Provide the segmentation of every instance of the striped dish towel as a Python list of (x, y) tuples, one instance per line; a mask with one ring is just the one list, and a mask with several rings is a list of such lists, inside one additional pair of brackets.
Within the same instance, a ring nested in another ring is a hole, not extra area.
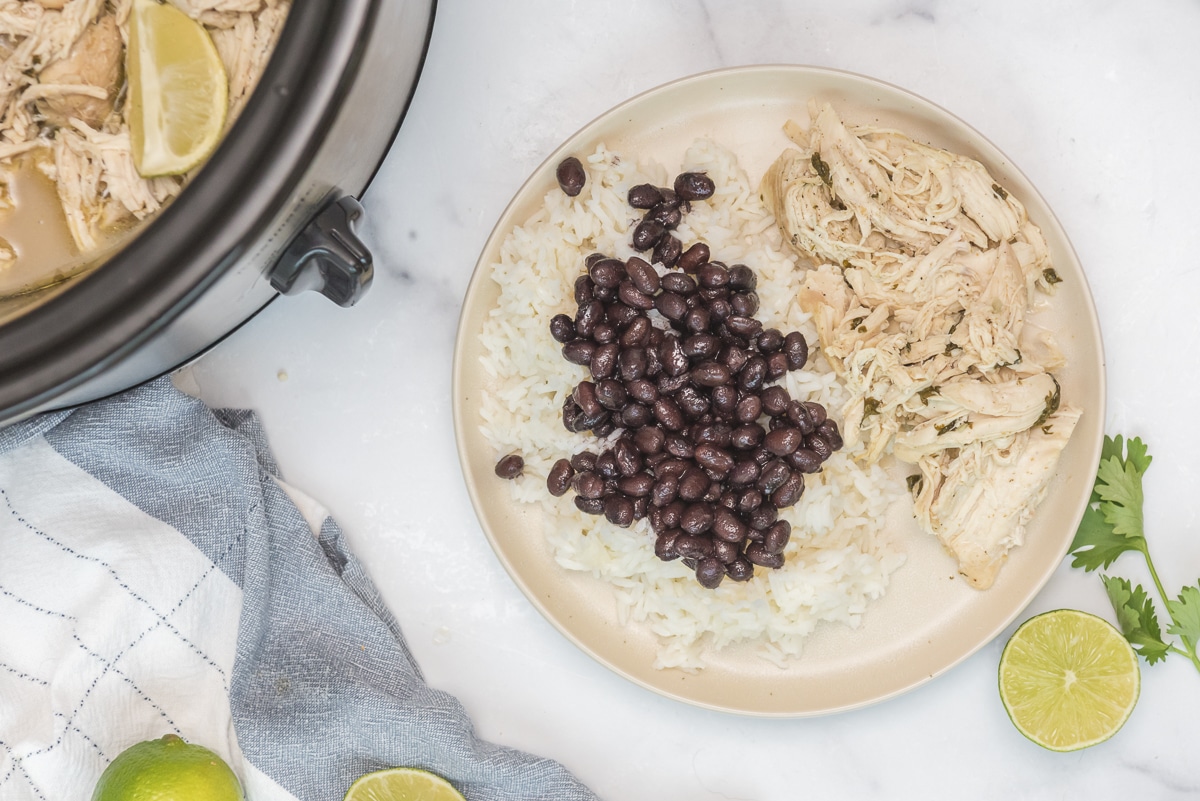
[(446, 777), (469, 799), (595, 799), (562, 765), (479, 740), (458, 701), (426, 685), (394, 619), (324, 509), (283, 484), (255, 417), (243, 411), (212, 411), (162, 379), (122, 395), (68, 412), (52, 413), (0, 430), (0, 800), (88, 799), (103, 768), (127, 746), (171, 732), (217, 751), (239, 773), (250, 801), (329, 801), (341, 798), (355, 777), (372, 770), (399, 765), (423, 767)]

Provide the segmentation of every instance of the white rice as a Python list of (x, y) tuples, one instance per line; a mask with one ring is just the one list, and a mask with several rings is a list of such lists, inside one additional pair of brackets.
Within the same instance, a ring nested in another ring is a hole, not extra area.
[[(556, 188), (547, 193), (543, 208), (505, 239), (491, 275), (501, 288), (499, 304), (484, 323), (485, 368), (499, 387), (482, 399), (483, 433), (498, 457), (518, 451), (525, 460), (524, 476), (510, 483), (514, 499), (543, 506), (548, 522), (545, 534), (561, 567), (585, 572), (614, 586), (621, 621), (647, 625), (660, 639), (656, 668), (702, 669), (706, 650), (754, 640), (759, 654), (780, 664), (801, 653), (803, 642), (821, 620), (856, 627), (869, 602), (880, 597), (903, 557), (884, 528), (889, 505), (907, 494), (877, 466), (861, 467), (845, 451), (834, 454), (821, 473), (806, 476), (806, 491), (797, 505), (779, 513), (794, 526), (783, 569), (759, 569), (749, 582), (724, 581), (716, 590), (703, 589), (681, 561), (663, 562), (654, 555), (655, 538), (646, 519), (625, 530), (574, 508), (572, 491), (557, 499), (546, 491), (545, 478), (555, 460), (602, 447), (590, 434), (570, 434), (561, 423), (562, 402), (589, 371), (562, 359), (560, 345), (549, 335), (549, 320), (559, 312), (574, 316), (573, 286), (588, 253), (599, 252), (625, 259), (634, 254), (628, 240), (641, 215), (625, 203), (629, 187), (643, 182), (667, 186), (669, 175), (659, 164), (637, 164), (600, 146), (585, 161), (588, 179), (582, 194), (572, 199)], [(685, 249), (697, 239), (708, 243), (715, 260), (749, 265), (757, 275), (763, 326), (802, 331), (814, 347), (806, 369), (787, 373), (784, 384), (794, 398), (820, 401), (828, 410), (842, 409), (847, 395), (815, 347), (817, 333), (796, 300), (802, 277), (793, 257), (782, 252), (780, 235), (754, 186), (728, 149), (700, 140), (685, 153), (681, 169), (707, 172), (718, 188), (711, 200), (695, 202), (676, 232)]]

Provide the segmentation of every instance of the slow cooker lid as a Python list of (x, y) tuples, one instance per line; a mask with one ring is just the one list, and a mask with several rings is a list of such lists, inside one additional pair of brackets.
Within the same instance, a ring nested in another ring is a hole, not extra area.
[(297, 0), (292, 6), (269, 63), (254, 94), (214, 155), (179, 197), (118, 254), (85, 277), (0, 328), (0, 409), (11, 415), (35, 408), (64, 390), (94, 375), (153, 336), (236, 262), (286, 202), (305, 165), (311, 161), (358, 70), (361, 47), (379, 0)]

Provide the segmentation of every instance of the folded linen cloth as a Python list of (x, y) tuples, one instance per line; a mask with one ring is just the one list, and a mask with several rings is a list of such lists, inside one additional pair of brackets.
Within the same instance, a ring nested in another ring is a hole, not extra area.
[(162, 379), (122, 395), (69, 412), (52, 413), (0, 430), (0, 799), (87, 799), (103, 768), (127, 746), (171, 732), (219, 752), (242, 778), (249, 801), (340, 799), (355, 778), (371, 770), (400, 765), (424, 767), (448, 778), (469, 799), (592, 799), (596, 798), (558, 763), (478, 740), (458, 701), (426, 685), (395, 621), (337, 528), (318, 506), (284, 485), (256, 418), (246, 411), (212, 411)]

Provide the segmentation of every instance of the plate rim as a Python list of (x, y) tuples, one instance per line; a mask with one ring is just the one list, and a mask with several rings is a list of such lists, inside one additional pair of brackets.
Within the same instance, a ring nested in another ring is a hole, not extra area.
[[(1006, 169), (1018, 175), (1032, 190), (1062, 237), (1062, 243), (1080, 269), (1078, 275), (1091, 329), (1087, 332), (1096, 346), (1099, 390), (1095, 412), (1100, 421), (1100, 436), (1092, 443), (1088, 461), (1094, 465), (1099, 462), (1107, 413), (1107, 368), (1103, 337), (1093, 293), (1075, 248), (1059, 218), (1036, 186), (1005, 151), (956, 114), (917, 93), (881, 79), (847, 70), (803, 64), (772, 63), (716, 68), (676, 78), (637, 93), (603, 111), (569, 134), (529, 173), (502, 210), (480, 250), (464, 295), (456, 325), (451, 379), (452, 413), (459, 466), (478, 522), (492, 550), (520, 592), (539, 614), (572, 644), (607, 669), (638, 686), (659, 695), (700, 708), (754, 718), (785, 719), (820, 717), (870, 707), (913, 691), (952, 670), (991, 643), (1026, 610), (1050, 580), (1069, 552), (1071, 539), (1066, 537), (1056, 559), (1047, 561), (1025, 598), (997, 625), (954, 659), (905, 685), (871, 697), (818, 710), (772, 712), (747, 709), (702, 700), (644, 680), (614, 664), (575, 633), (526, 585), (511, 557), (501, 547), (481, 506), (474, 475), (468, 469), (467, 428), (461, 412), (465, 341), (475, 320), (468, 315), (468, 301), (489, 278), (484, 260), (496, 241), (511, 232), (501, 226), (545, 169), (570, 151), (573, 142), (603, 121), (658, 94), (668, 94), (690, 84), (755, 73), (785, 73), (796, 76), (826, 76), (883, 88), (950, 119), (1004, 158)], [(1075, 513), (1070, 530), (1077, 528), (1087, 505), (1082, 503)]]

